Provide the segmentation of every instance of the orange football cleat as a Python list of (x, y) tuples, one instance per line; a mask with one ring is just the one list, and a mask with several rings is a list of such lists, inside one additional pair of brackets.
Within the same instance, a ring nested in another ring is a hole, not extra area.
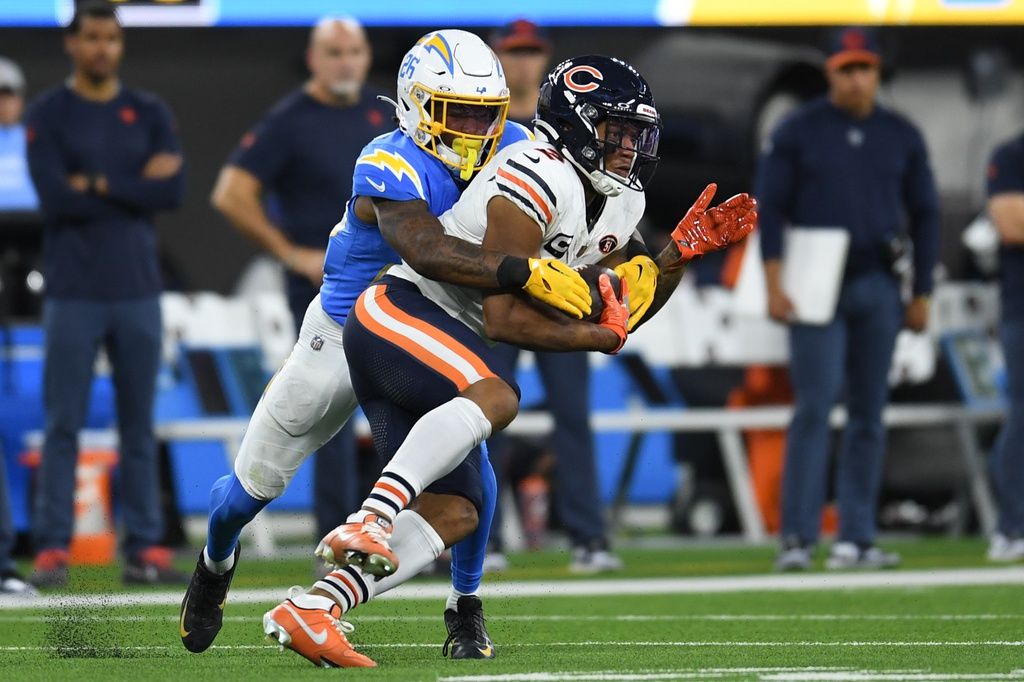
[(398, 568), (399, 560), (388, 544), (391, 533), (391, 524), (387, 519), (371, 514), (362, 521), (343, 524), (326, 535), (315, 550), (315, 554), (328, 564), (338, 567), (352, 565), (375, 577), (380, 578), (393, 574)]
[(336, 605), (329, 610), (299, 607), (292, 599), (301, 588), (292, 587), (289, 598), (263, 616), (263, 630), (268, 638), (277, 642), (282, 650), (287, 647), (319, 667), (332, 668), (376, 667), (376, 662), (355, 650), (345, 635), (355, 630), (351, 624), (340, 619), (341, 611)]

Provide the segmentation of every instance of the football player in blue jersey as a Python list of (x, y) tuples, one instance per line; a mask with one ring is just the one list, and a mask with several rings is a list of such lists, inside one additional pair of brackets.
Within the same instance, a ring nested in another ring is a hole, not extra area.
[[(437, 217), (454, 204), (471, 179), (501, 147), (532, 136), (526, 128), (506, 121), (508, 93), (497, 56), (475, 35), (459, 30), (442, 30), (425, 35), (406, 55), (398, 73), (397, 130), (375, 139), (363, 150), (355, 166), (352, 196), (329, 241), (320, 295), (309, 305), (293, 352), (267, 388), (250, 421), (231, 474), (218, 480), (211, 492), (208, 538), (182, 603), (179, 628), (184, 646), (195, 653), (209, 648), (221, 627), (224, 603), (238, 559), (240, 530), (283, 490), (305, 458), (333, 436), (349, 418), (357, 405), (342, 344), (342, 326), (354, 301), (386, 265), (404, 260), (427, 277), (473, 288), (520, 288), (532, 297), (578, 318), (590, 312), (589, 288), (575, 271), (554, 259), (511, 257), (446, 235)], [(447, 547), (453, 547), (453, 587), (447, 611), (467, 604), (471, 612), (456, 615), (453, 622), (483, 625), (480, 601), (472, 597), (479, 586), (495, 495), (493, 472), (485, 455), (469, 460), (427, 489), (396, 519), (390, 544), (401, 560), (401, 571), (379, 580), (353, 566), (342, 567), (316, 583), (308, 594), (295, 594), (264, 617), (265, 633), (319, 666), (372, 667), (373, 661), (351, 649), (340, 614), (418, 573)], [(493, 647), (484, 646), (482, 631), (480, 647), (468, 649), (467, 657), (493, 657)], [(483, 490), (482, 499), (468, 500), (466, 490)]]

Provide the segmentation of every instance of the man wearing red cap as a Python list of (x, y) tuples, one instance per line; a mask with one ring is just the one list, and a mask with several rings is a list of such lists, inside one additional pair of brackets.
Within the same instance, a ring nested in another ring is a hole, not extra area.
[[(844, 389), (849, 417), (836, 467), (836, 487), (840, 520), (839, 534), (826, 565), (829, 569), (882, 568), (897, 565), (899, 557), (876, 547), (876, 509), (885, 449), (885, 430), (881, 419), (888, 395), (887, 378), (897, 334), (902, 325), (918, 332), (926, 328), (933, 269), (938, 257), (939, 212), (937, 194), (922, 136), (910, 121), (876, 103), (882, 55), (874, 35), (861, 28), (843, 28), (834, 35), (825, 66), (828, 96), (801, 107), (779, 125), (762, 154), (756, 184), (770, 316), (789, 325), (790, 371), (796, 397), (794, 416), (788, 431), (782, 494), (782, 548), (775, 566), (780, 570), (808, 569), (818, 537), (829, 472), (829, 412)], [(782, 231), (786, 224), (809, 228), (841, 227), (850, 233), (849, 249), (834, 318), (825, 324), (803, 324), (782, 284)], [(912, 297), (904, 301), (898, 272), (906, 237), (913, 243)]]

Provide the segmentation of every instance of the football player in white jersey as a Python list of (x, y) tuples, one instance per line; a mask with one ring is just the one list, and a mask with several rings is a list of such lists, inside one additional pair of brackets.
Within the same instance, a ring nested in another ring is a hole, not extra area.
[(551, 71), (541, 89), (536, 127), (540, 140), (519, 142), (500, 152), (441, 219), (447, 235), (523, 257), (549, 257), (573, 266), (596, 263), (616, 268), (622, 282), (621, 292), (614, 292), (607, 276), (599, 278), (603, 308), (598, 322), (579, 321), (533, 303), (509, 289), (484, 290), (443, 283), (423, 276), (407, 263), (394, 266), (359, 297), (345, 325), (344, 342), (356, 395), (369, 420), (378, 452), (390, 460), (359, 511), (322, 541), (316, 553), (330, 563), (360, 565), (364, 571), (397, 577), (398, 558), (387, 543), (392, 521), (426, 486), (455, 469), (493, 432), (504, 428), (516, 415), (520, 393), (510, 370), (493, 358), (487, 339), (536, 349), (619, 352), (630, 330), (655, 313), (675, 288), (687, 261), (741, 240), (756, 225), (756, 203), (745, 193), (709, 209), (715, 186), (710, 184), (673, 232), (673, 240), (655, 260), (649, 256), (635, 229), (645, 207), (643, 188), (656, 163), (660, 120), (647, 83), (633, 67), (618, 59), (590, 55), (568, 60)]

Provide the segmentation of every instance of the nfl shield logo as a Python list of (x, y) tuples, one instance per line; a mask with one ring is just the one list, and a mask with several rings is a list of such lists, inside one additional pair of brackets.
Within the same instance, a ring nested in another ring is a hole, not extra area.
[(323, 338), (316, 334), (310, 341), (310, 347), (315, 351), (320, 351), (324, 344)]

